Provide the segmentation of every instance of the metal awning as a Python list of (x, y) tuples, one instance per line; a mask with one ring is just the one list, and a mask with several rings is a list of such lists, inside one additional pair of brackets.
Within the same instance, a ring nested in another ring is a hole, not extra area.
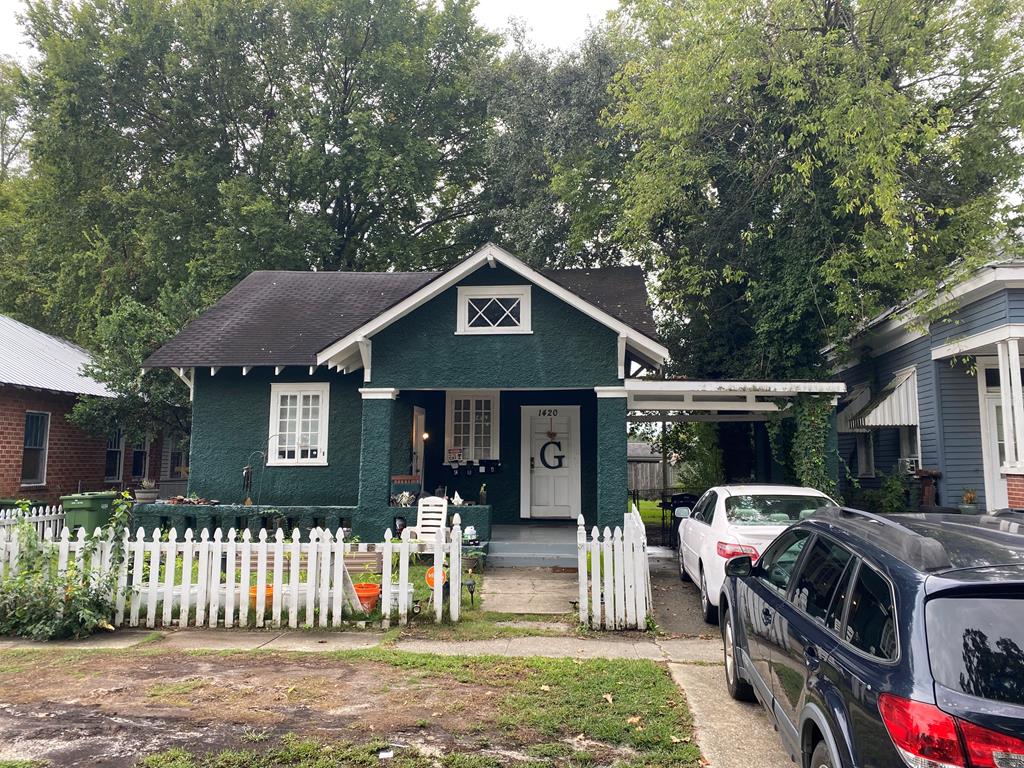
[(853, 420), (862, 413), (871, 401), (871, 390), (869, 384), (862, 384), (853, 387), (839, 402), (839, 407), (836, 417), (836, 430), (841, 433), (862, 432), (868, 431), (864, 428), (854, 426)]
[(626, 396), (628, 410), (636, 412), (675, 412), (671, 415), (659, 413), (631, 415), (629, 420), (633, 422), (652, 421), (759, 421), (780, 410), (780, 402), (805, 394), (840, 396), (846, 393), (846, 384), (839, 382), (776, 381), (705, 381), (683, 380), (626, 379), (623, 388), (598, 388), (599, 397)]
[(849, 425), (855, 429), (866, 429), (884, 427), (917, 426), (919, 422), (917, 392), (916, 367), (897, 373), (894, 377), (867, 406), (849, 420)]

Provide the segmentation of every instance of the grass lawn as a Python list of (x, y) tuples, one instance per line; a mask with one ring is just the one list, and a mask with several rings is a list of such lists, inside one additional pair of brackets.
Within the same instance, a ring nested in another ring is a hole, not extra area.
[[(336, 768), (385, 764), (402, 768), (497, 768), (504, 766), (575, 768), (697, 768), (701, 763), (685, 701), (663, 666), (650, 661), (449, 657), (405, 653), (384, 648), (324, 654), (266, 652), (184, 653), (160, 649), (159, 643), (138, 650), (99, 652), (44, 650), (0, 652), (0, 703), (17, 717), (0, 716), (0, 727), (11, 744), (35, 744), (31, 738), (19, 742), (20, 732), (56, 705), (61, 709), (61, 728), (76, 735), (75, 747), (49, 741), (40, 748), (79, 749), (73, 756), (87, 765), (89, 747), (127, 756), (130, 761), (115, 763), (150, 768), (272, 768)], [(117, 732), (110, 732), (102, 715), (145, 714), (145, 718), (120, 717)], [(54, 755), (29, 752), (15, 757), (63, 762)], [(394, 757), (382, 761), (379, 754), (391, 751)]]
[(640, 500), (638, 507), (641, 517), (646, 524), (651, 524), (660, 525), (662, 522), (662, 511), (658, 501), (650, 500)]

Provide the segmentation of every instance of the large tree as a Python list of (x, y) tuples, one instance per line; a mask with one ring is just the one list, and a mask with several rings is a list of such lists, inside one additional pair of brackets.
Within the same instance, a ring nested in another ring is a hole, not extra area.
[(660, 266), (667, 330), (676, 342), (676, 362), (688, 375), (767, 376), (819, 375), (822, 371), (821, 345), (841, 341), (857, 324), (919, 290), (934, 291), (940, 280), (1016, 245), (1020, 199), (1024, 78), (1021, 29), (1024, 21), (1020, 0), (781, 0), (751, 4), (742, 0), (630, 0), (618, 16), (619, 41), (632, 53), (617, 82), (616, 125), (637, 144), (624, 181), (627, 204), (620, 236), (650, 247)]
[(31, 82), (32, 171), (37, 183), (26, 208), (36, 235), (20, 289), (35, 296), (40, 324), (83, 342), (91, 342), (97, 322), (125, 297), (151, 307), (169, 298), (202, 309), (253, 268), (359, 269), (446, 263), (465, 252), (459, 226), (477, 210), (483, 142), (487, 132), (485, 102), (474, 87), (479, 69), (490, 62), (497, 41), (475, 24), (469, 0), (449, 0), (437, 6), (409, 0), (169, 0), (40, 0), (27, 5), (27, 31), (41, 58)]

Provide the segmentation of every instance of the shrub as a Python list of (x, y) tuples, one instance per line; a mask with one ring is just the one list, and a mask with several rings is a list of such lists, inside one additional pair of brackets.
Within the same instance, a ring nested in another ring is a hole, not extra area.
[[(23, 520), (17, 524), (14, 535), (18, 548), (15, 570), (0, 582), (0, 634), (19, 636), (39, 641), (86, 637), (100, 629), (113, 629), (110, 623), (114, 609), (116, 579), (124, 554), (121, 535), (131, 507), (130, 497), (126, 492), (114, 505), (114, 513), (99, 537), (87, 537), (84, 553), (80, 561), (74, 556), (69, 557), (65, 573), (58, 573), (58, 543), (40, 540), (32, 525)], [(100, 572), (93, 572), (89, 566), (93, 558), (99, 556), (101, 543), (112, 540), (109, 565)]]

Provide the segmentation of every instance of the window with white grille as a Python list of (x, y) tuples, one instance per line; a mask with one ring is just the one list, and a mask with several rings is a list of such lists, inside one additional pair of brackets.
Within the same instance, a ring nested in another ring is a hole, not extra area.
[(463, 286), (458, 289), (458, 311), (457, 334), (468, 334), (531, 333), (531, 290), (528, 286)]
[(498, 393), (472, 393), (450, 392), (447, 399), (446, 457), (456, 458), (463, 462), (498, 458)]
[(329, 399), (329, 384), (271, 384), (271, 401), (267, 465), (327, 465), (327, 434)]

